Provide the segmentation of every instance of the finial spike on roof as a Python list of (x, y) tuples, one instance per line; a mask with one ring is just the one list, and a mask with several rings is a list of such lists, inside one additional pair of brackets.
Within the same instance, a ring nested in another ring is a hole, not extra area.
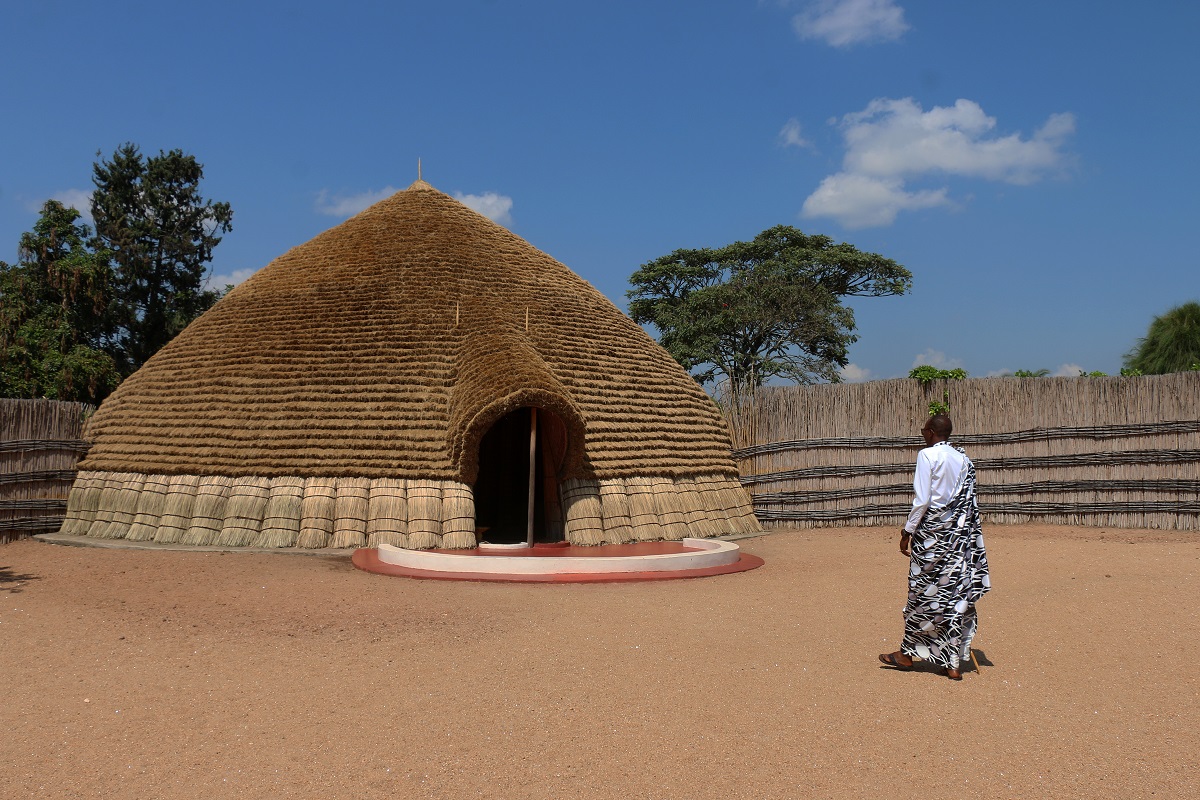
[(422, 166), (421, 159), (418, 157), (418, 175), (417, 180), (408, 187), (408, 190), (433, 190), (432, 186), (423, 180), (422, 175)]

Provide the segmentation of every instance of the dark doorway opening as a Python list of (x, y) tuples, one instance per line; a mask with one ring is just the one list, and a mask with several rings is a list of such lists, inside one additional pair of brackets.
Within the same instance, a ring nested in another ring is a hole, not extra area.
[(493, 424), (480, 442), (478, 476), (473, 488), (477, 530), (482, 530), (480, 540), (498, 544), (526, 542), (527, 537), (530, 476), (530, 441), (533, 414), (536, 410), (536, 433), (533, 460), (534, 511), (533, 526), (534, 542), (554, 542), (563, 540), (564, 526), (558, 488), (559, 474), (566, 451), (566, 427), (556, 415), (543, 409), (520, 408), (508, 414)]

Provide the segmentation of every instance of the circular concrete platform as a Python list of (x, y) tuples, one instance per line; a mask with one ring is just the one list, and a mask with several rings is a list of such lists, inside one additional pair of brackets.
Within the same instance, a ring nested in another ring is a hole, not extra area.
[(763, 559), (742, 552), (737, 544), (727, 541), (691, 538), (675, 542), (653, 542), (585, 547), (557, 544), (497, 548), (484, 545), (473, 550), (409, 550), (384, 545), (356, 550), (352, 557), (353, 564), (360, 569), (378, 574), (437, 580), (574, 583), (587, 582), (625, 582), (703, 577), (751, 570), (763, 565)]

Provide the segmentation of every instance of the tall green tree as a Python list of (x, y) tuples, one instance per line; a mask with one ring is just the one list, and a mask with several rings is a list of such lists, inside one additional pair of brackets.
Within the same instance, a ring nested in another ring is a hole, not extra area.
[(1125, 369), (1139, 371), (1143, 374), (1163, 374), (1194, 369), (1200, 362), (1200, 303), (1193, 301), (1180, 305), (1153, 319), (1146, 334), (1124, 358)]
[(193, 157), (177, 149), (144, 158), (136, 144), (126, 143), (118, 147), (111, 158), (94, 164), (92, 210), (99, 240), (112, 254), (114, 266), (114, 303), (115, 343), (123, 374), (131, 373), (219, 298), (220, 292), (204, 289), (207, 267), (215, 247), (232, 227), (232, 211), (228, 203), (207, 200), (199, 193), (204, 167)]
[(22, 235), (18, 249), (18, 263), (10, 265), (0, 261), (0, 396), (98, 402), (116, 386), (121, 377), (108, 347), (110, 343), (108, 311), (111, 295), (112, 275), (107, 251), (94, 249), (89, 227), (79, 223), (80, 213), (52, 199), (45, 204), (33, 230)]
[(775, 376), (799, 383), (839, 382), (839, 369), (848, 363), (848, 346), (857, 340), (853, 311), (842, 304), (842, 297), (900, 295), (912, 289), (912, 273), (892, 260), (821, 235), (807, 235), (791, 226), (777, 226), (762, 232), (749, 242), (736, 242), (721, 248), (681, 249), (642, 265), (631, 277), (629, 314), (635, 322), (656, 326), (662, 344), (701, 384), (726, 377), (735, 393), (760, 385)]

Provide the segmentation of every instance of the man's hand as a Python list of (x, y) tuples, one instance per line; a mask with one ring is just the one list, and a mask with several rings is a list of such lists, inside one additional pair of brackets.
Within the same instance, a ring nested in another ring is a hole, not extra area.
[(899, 548), (901, 553), (905, 556), (910, 556), (910, 549), (911, 535), (906, 531), (902, 529), (901, 534), (900, 546)]

